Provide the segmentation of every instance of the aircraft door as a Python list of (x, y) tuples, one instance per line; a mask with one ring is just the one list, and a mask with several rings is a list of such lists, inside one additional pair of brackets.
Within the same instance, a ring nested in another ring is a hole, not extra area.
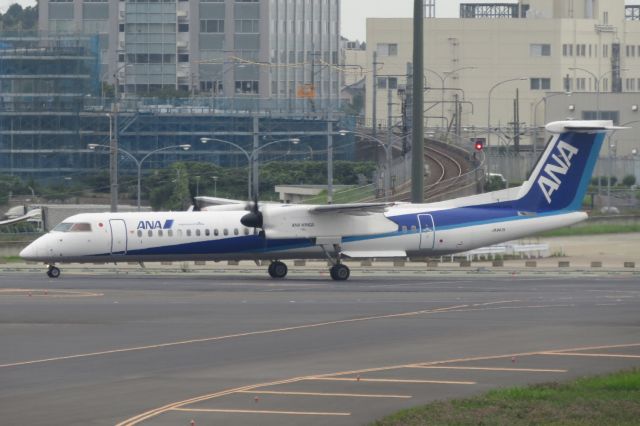
[(417, 216), (420, 230), (420, 249), (433, 249), (435, 242), (435, 230), (434, 221), (432, 215), (428, 214), (421, 214)]
[(111, 231), (111, 255), (125, 255), (127, 251), (127, 230), (125, 221), (120, 219), (115, 220), (109, 220)]

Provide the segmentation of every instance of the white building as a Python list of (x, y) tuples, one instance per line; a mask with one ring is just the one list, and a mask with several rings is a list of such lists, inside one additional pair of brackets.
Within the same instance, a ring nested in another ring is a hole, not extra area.
[[(427, 126), (450, 126), (454, 117), (456, 96), (462, 108), (461, 122), (464, 127), (475, 127), (477, 135), (489, 127), (507, 129), (514, 120), (514, 100), (519, 90), (519, 120), (521, 127), (543, 126), (545, 119), (550, 121), (571, 117), (577, 119), (610, 118), (620, 124), (640, 119), (640, 6), (626, 5), (624, 0), (523, 0), (513, 4), (461, 4), (461, 18), (425, 19), (425, 74), (426, 82), (425, 105)], [(395, 88), (406, 83), (407, 63), (412, 62), (412, 18), (376, 18), (367, 20), (367, 69), (377, 71), (375, 84), (377, 91), (373, 97), (374, 78), (367, 78), (366, 118), (384, 127), (387, 123), (388, 85), (392, 86), (393, 122), (399, 119), (401, 101)], [(639, 132), (631, 131), (618, 135), (617, 156), (629, 155), (637, 148)], [(533, 135), (521, 139), (523, 144), (531, 143)], [(538, 132), (538, 142), (542, 143), (544, 132)], [(492, 146), (501, 138), (493, 134)], [(378, 64), (374, 67), (374, 52)]]

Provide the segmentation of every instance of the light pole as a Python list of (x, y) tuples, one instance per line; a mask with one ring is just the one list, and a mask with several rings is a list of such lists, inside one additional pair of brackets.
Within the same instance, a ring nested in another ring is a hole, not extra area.
[(569, 70), (575, 71), (577, 70), (585, 72), (591, 75), (594, 79), (596, 91), (596, 119), (599, 120), (601, 115), (600, 106), (600, 102), (599, 100), (601, 91), (600, 88), (600, 82), (602, 78), (608, 74), (612, 73), (616, 71), (626, 71), (626, 68), (615, 68), (606, 72), (602, 74), (598, 77), (595, 73), (587, 69), (579, 67), (570, 67)]
[[(186, 151), (191, 148), (191, 144), (182, 144), (158, 149), (150, 152), (143, 157), (139, 161), (135, 156), (129, 152), (121, 148), (117, 148), (117, 151), (126, 155), (134, 161), (137, 167), (137, 208), (139, 212), (141, 209), (141, 171), (142, 163), (149, 157), (153, 154), (163, 151), (171, 149), (180, 148)], [(99, 147), (111, 149), (111, 146), (98, 144), (88, 144), (88, 149), (93, 150)]]
[[(119, 126), (118, 122), (119, 116), (119, 107), (120, 95), (119, 91), (120, 81), (118, 75), (119, 71), (126, 68), (127, 64), (126, 63), (115, 69), (113, 76), (115, 80), (114, 102), (112, 105), (112, 112), (110, 116), (110, 142), (109, 146), (110, 152), (110, 178), (111, 212), (117, 212), (118, 204), (118, 167), (117, 156), (119, 141)], [(112, 117), (113, 119), (113, 126), (112, 123)]]
[(395, 139), (387, 143), (379, 139), (367, 134), (354, 131), (341, 130), (337, 132), (339, 135), (344, 136), (348, 134), (353, 134), (367, 140), (375, 142), (383, 148), (385, 152), (386, 165), (385, 166), (384, 193), (385, 201), (388, 201), (390, 194), (391, 178), (392, 148), (394, 143), (400, 139)]
[[(487, 143), (486, 145), (487, 149), (490, 145), (491, 139), (491, 96), (494, 89), (501, 85), (505, 84), (509, 82), (527, 80), (527, 77), (521, 77), (519, 78), (513, 78), (500, 81), (494, 84), (490, 89), (488, 93), (487, 128), (488, 133), (487, 134)], [(490, 153), (487, 151), (486, 157), (487, 161), (487, 173), (490, 173)]]
[(441, 73), (429, 68), (424, 67), (423, 70), (430, 72), (435, 75), (440, 79), (441, 83), (441, 123), (443, 128), (445, 127), (444, 118), (444, 97), (446, 79), (450, 77), (456, 73), (463, 70), (467, 70), (478, 69), (474, 66), (464, 66), (455, 69), (451, 71)]
[(212, 176), (212, 178), (214, 182), (214, 197), (217, 197), (217, 188), (218, 176)]
[(567, 91), (568, 92), (556, 93), (550, 95), (544, 96), (539, 100), (536, 103), (533, 108), (534, 115), (533, 120), (534, 131), (533, 148), (534, 157), (536, 157), (537, 147), (538, 126), (537, 123), (537, 109), (540, 103), (544, 102), (544, 121), (543, 125), (546, 125), (547, 116), (547, 112), (546, 103), (547, 99), (557, 96), (563, 95), (567, 96), (571, 96), (573, 92)]
[[(233, 146), (244, 154), (247, 160), (249, 168), (248, 177), (248, 197), (250, 201), (252, 197), (253, 169), (253, 164), (255, 157), (255, 155), (267, 147), (282, 142), (289, 142), (295, 145), (300, 142), (300, 138), (290, 138), (275, 140), (259, 147), (249, 152), (236, 143), (217, 138), (205, 137), (200, 138), (201, 143), (206, 144), (209, 142), (215, 142), (222, 143)], [(258, 195), (258, 189), (255, 187), (255, 194)]]
[[(612, 162), (612, 150), (614, 159), (616, 157), (617, 145), (617, 141), (615, 140), (612, 141), (612, 138), (619, 129), (612, 131), (608, 136), (608, 162), (609, 168), (607, 175), (607, 214), (611, 214), (611, 176), (613, 171)], [(633, 120), (621, 124), (620, 127), (624, 127), (628, 125), (636, 123), (640, 123), (640, 120)], [(635, 155), (632, 151), (633, 156), (637, 155), (637, 150)], [(600, 182), (600, 178), (598, 178), (599, 184)]]

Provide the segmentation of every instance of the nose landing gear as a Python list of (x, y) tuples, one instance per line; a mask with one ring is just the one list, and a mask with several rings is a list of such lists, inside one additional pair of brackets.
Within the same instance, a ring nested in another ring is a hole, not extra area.
[(48, 277), (53, 278), (57, 278), (59, 277), (61, 272), (59, 268), (58, 268), (53, 265), (49, 265), (48, 269), (46, 273)]

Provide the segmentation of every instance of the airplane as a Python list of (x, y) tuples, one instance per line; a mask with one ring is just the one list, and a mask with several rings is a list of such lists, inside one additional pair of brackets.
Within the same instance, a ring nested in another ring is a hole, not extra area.
[(52, 278), (60, 277), (59, 262), (137, 262), (160, 261), (236, 260), (270, 261), (268, 272), (272, 278), (283, 279), (289, 271), (283, 259), (327, 259), (331, 262), (330, 273), (332, 280), (343, 281), (350, 277), (350, 269), (343, 263), (343, 259), (424, 257), (449, 255), (575, 224), (588, 218), (587, 213), (581, 211), (582, 203), (606, 133), (618, 129), (611, 121), (593, 120), (588, 121), (561, 121), (549, 123), (545, 128), (553, 135), (527, 181), (520, 186), (482, 194), (425, 204), (397, 203), (372, 203), (325, 205), (268, 204), (202, 197), (212, 205), (183, 212), (95, 213), (71, 216), (21, 251), (20, 258), (31, 261), (41, 261), (48, 265), (47, 275)]

